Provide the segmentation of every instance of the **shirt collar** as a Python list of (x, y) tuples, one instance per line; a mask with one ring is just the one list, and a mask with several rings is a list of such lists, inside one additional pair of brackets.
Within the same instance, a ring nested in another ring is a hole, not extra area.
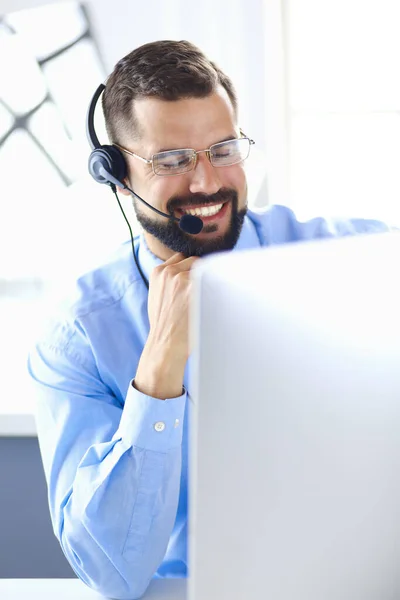
[[(147, 280), (149, 281), (150, 274), (155, 267), (163, 263), (164, 261), (154, 255), (149, 249), (146, 242), (143, 231), (139, 235), (138, 260), (142, 270)], [(241, 232), (237, 243), (233, 250), (233, 251), (249, 249), (260, 246), (260, 242), (256, 230), (255, 226), (247, 214), (246, 214)]]

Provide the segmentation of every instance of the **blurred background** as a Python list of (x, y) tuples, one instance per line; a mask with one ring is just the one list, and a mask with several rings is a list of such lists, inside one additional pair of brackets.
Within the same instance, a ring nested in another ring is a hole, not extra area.
[[(302, 220), (318, 215), (377, 218), (400, 225), (400, 68), (400, 3), (396, 0), (203, 0), (199, 5), (180, 0), (95, 0), (87, 2), (28, 0), (0, 0), (0, 356), (2, 391), (0, 399), (0, 477), (10, 485), (0, 485), (0, 577), (71, 576), (51, 537), (48, 522), (45, 502), (26, 367), (26, 355), (54, 295), (60, 294), (79, 273), (89, 269), (130, 235), (111, 190), (92, 181), (86, 170), (90, 151), (85, 132), (85, 116), (92, 94), (122, 56), (144, 43), (159, 39), (187, 39), (198, 45), (230, 75), (239, 93), (241, 128), (257, 142), (247, 163), (250, 207), (261, 209), (272, 203), (289, 204)], [(32, 529), (35, 521), (49, 532), (49, 554), (31, 552), (37, 532)], [(37, 508), (27, 513), (21, 498), (37, 489)], [(137, 227), (129, 197), (120, 197), (135, 234)], [(98, 109), (95, 122), (100, 140), (107, 143), (102, 114)], [(18, 557), (3, 553), (14, 544)]]

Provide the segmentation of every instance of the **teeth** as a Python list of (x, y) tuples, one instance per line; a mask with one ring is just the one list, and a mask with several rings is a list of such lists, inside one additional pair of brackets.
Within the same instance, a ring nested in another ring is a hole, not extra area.
[(221, 209), (223, 205), (222, 202), (221, 204), (215, 205), (211, 207), (205, 207), (193, 209), (184, 210), (183, 212), (196, 216), (211, 216), (217, 214)]

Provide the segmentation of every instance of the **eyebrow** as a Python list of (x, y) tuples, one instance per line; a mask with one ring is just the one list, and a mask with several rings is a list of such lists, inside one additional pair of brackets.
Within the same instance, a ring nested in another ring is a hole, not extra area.
[[(153, 154), (157, 154), (163, 152), (173, 151), (178, 150), (187, 149), (189, 148), (177, 147), (179, 148), (174, 148), (166, 147), (168, 148), (164, 148), (160, 149), (153, 153)], [(235, 139), (238, 139), (234, 133), (210, 145), (211, 146), (216, 144), (221, 143)]]

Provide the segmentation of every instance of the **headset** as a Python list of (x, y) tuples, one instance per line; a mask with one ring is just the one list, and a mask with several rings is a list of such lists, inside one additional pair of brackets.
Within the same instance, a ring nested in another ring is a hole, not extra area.
[(164, 217), (178, 222), (180, 229), (189, 234), (197, 234), (203, 229), (203, 221), (198, 217), (188, 214), (184, 214), (180, 219), (173, 215), (162, 212), (149, 204), (125, 184), (124, 180), (127, 176), (127, 167), (125, 159), (122, 152), (116, 147), (112, 145), (101, 145), (96, 134), (94, 124), (94, 116), (96, 105), (101, 94), (105, 89), (106, 85), (100, 84), (92, 98), (87, 112), (86, 123), (86, 132), (88, 140), (92, 150), (88, 162), (88, 169), (90, 174), (96, 182), (109, 185), (112, 191), (115, 195), (126, 222), (129, 228), (131, 239), (133, 256), (137, 267), (143, 281), (147, 289), (149, 289), (149, 284), (140, 267), (135, 252), (132, 231), (128, 220), (123, 210), (116, 191), (116, 186), (127, 190), (152, 210)]

